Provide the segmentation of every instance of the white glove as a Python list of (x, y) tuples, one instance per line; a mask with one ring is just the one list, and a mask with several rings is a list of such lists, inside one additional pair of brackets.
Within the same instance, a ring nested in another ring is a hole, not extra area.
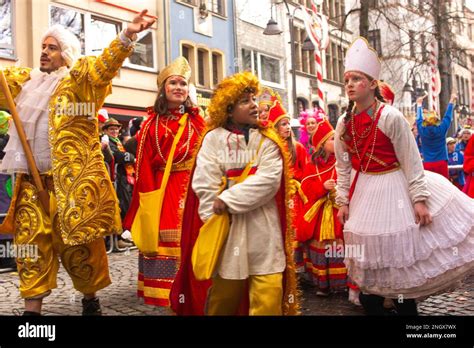
[(132, 236), (130, 231), (126, 230), (121, 234), (121, 237), (125, 240), (133, 241), (132, 240)]
[(101, 139), (101, 142), (104, 144), (109, 144), (109, 139), (108, 135), (104, 134)]

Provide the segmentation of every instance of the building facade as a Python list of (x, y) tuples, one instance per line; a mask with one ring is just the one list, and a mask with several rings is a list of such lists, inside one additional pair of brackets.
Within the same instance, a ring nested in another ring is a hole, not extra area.
[[(346, 7), (344, 1), (334, 0), (327, 0), (323, 2), (323, 6), (318, 6), (318, 11), (327, 16), (329, 27), (329, 46), (320, 52), (323, 79), (322, 86), (324, 102), (320, 101), (317, 93), (318, 83), (314, 50), (305, 50), (304, 45), (307, 38), (301, 7), (311, 8), (311, 0), (296, 0), (287, 2), (290, 9), (290, 14), (294, 17), (293, 26), (293, 32), (295, 43), (295, 63), (296, 85), (292, 87), (292, 70), (291, 59), (286, 59), (286, 66), (288, 85), (288, 91), (296, 87), (297, 105), (298, 109), (297, 114), (305, 109), (309, 109), (318, 104), (325, 109), (331, 123), (335, 126), (338, 117), (347, 103), (345, 95), (343, 81), (344, 59), (347, 49), (353, 38), (352, 32), (348, 29), (344, 22)], [(284, 42), (291, 42), (290, 33), (290, 23), (288, 19), (288, 12), (285, 4), (280, 1), (275, 4), (283, 19), (281, 23), (283, 31)], [(290, 109), (294, 115), (293, 108), (292, 93), (288, 92)], [(291, 57), (291, 45), (286, 45), (286, 56)]]
[[(435, 29), (436, 25), (434, 2), (423, 0), (371, 0), (367, 2), (369, 9), (369, 29), (367, 37), (370, 44), (378, 51), (382, 64), (381, 80), (385, 81), (393, 87), (395, 94), (394, 106), (400, 109), (412, 124), (415, 119), (415, 99), (425, 93), (429, 94), (424, 101), (424, 108), (433, 109), (434, 105), (442, 115), (444, 110), (439, 111), (441, 94), (437, 97), (433, 97), (430, 81), (431, 77), (430, 56), (432, 42), (439, 44)], [(447, 68), (447, 78), (442, 80), (441, 88), (449, 91), (444, 97), (448, 99), (451, 90), (458, 90), (458, 103), (450, 136), (464, 122), (465, 114), (469, 113), (468, 109), (472, 86), (472, 64), (467, 53), (468, 49), (472, 44), (469, 38), (465, 10), (465, 0), (447, 0), (439, 2), (440, 6), (447, 6), (440, 12), (439, 19), (445, 21), (449, 32), (442, 34), (444, 42), (449, 41), (450, 48), (446, 64)], [(347, 12), (352, 14), (348, 17), (348, 24), (351, 31), (358, 35), (360, 20), (360, 0), (346, 0)], [(442, 44), (439, 50), (447, 49)], [(456, 18), (451, 21), (450, 17)]]
[(169, 22), (169, 31), (166, 38), (168, 44), (169, 61), (181, 55), (187, 58), (192, 69), (191, 82), (196, 86), (198, 103), (201, 108), (206, 109), (214, 88), (225, 76), (233, 74), (236, 70), (237, 64), (234, 58), (236, 49), (235, 35), (234, 0), (170, 0), (166, 14), (166, 18)]
[(281, 21), (281, 13), (276, 13), (271, 0), (263, 0), (250, 2), (247, 0), (235, 0), (236, 8), (237, 48), (237, 60), (240, 71), (252, 71), (260, 80), (262, 85), (271, 88), (279, 94), (283, 101), (284, 105), (289, 106), (287, 82), (288, 83), (286, 71), (288, 58), (286, 54), (286, 50), (288, 43), (284, 41), (283, 35), (267, 35), (263, 34), (265, 28), (270, 17), (278, 16), (277, 21)]
[(160, 44), (164, 41), (160, 36), (163, 31), (163, 8), (160, 1), (144, 0), (139, 3), (116, 0), (78, 0), (74, 1), (56, 0), (24, 1), (18, 0), (0, 0), (1, 6), (0, 14), (1, 18), (0, 43), (0, 67), (12, 65), (34, 67), (39, 66), (42, 36), (49, 26), (58, 23), (68, 28), (78, 36), (82, 47), (82, 55), (98, 55), (140, 10), (147, 7), (149, 15), (158, 19), (151, 29), (140, 34), (134, 54), (126, 60), (118, 75), (113, 81), (113, 93), (106, 99), (104, 107), (108, 109), (110, 115), (115, 117), (125, 123), (132, 117), (145, 115), (144, 111), (147, 106), (153, 105), (157, 92), (156, 79), (159, 69), (164, 65), (165, 59), (164, 51)]

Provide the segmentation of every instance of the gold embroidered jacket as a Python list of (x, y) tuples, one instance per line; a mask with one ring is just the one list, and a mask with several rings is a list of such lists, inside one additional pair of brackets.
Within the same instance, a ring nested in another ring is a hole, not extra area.
[[(123, 62), (133, 52), (133, 46), (125, 47), (118, 36), (99, 57), (81, 57), (72, 68), (69, 75), (60, 81), (49, 102), (49, 140), (51, 147), (52, 171), (57, 208), (57, 218), (60, 225), (62, 239), (66, 245), (76, 245), (88, 243), (96, 239), (112, 233), (118, 233), (122, 230), (119, 207), (116, 194), (105, 167), (98, 134), (97, 112), (102, 106), (106, 97), (111, 93), (111, 81), (115, 77)], [(30, 68), (10, 67), (3, 70), (14, 99), (18, 95), (23, 84), (30, 79)], [(5, 96), (0, 91), (0, 107), (6, 108)], [(91, 109), (96, 111), (93, 117), (86, 114)], [(69, 111), (71, 106), (75, 107), (73, 117)], [(80, 105), (86, 105), (81, 113)], [(11, 204), (15, 203), (14, 196)], [(9, 214), (15, 213), (10, 209)]]

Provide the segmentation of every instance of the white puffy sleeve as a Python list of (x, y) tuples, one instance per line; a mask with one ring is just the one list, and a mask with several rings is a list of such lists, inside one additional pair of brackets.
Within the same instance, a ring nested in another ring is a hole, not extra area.
[(385, 135), (389, 137), (394, 147), (395, 153), (408, 182), (409, 193), (412, 203), (426, 200), (430, 196), (430, 192), (428, 191), (422, 163), (415, 139), (412, 133), (408, 122), (400, 111), (393, 107), (385, 106), (383, 121), (379, 123), (379, 128)]
[(341, 138), (345, 130), (344, 119), (343, 121), (345, 115), (342, 115), (339, 119), (336, 127), (335, 134), (335, 151), (336, 161), (337, 183), (337, 188), (336, 203), (341, 206), (349, 204), (349, 199), (350, 181), (352, 165), (351, 162), (351, 156), (344, 141)]
[(202, 221), (208, 220), (213, 215), (213, 204), (218, 195), (224, 173), (224, 169), (219, 162), (218, 158), (219, 142), (218, 134), (212, 131), (205, 136), (201, 147), (197, 155), (196, 166), (192, 180), (192, 188), (199, 199), (199, 215)]

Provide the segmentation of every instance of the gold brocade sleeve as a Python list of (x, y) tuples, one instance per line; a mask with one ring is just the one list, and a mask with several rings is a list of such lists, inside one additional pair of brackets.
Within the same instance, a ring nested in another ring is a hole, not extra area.
[[(3, 72), (13, 98), (14, 100), (19, 93), (20, 93), (22, 86), (30, 77), (30, 73), (31, 69), (27, 68), (17, 67), (14, 66), (3, 69)], [(8, 109), (6, 98), (2, 91), (0, 91), (0, 108)]]
[(132, 53), (133, 47), (126, 48), (117, 37), (99, 57), (82, 57), (75, 65), (68, 76), (60, 82), (50, 102), (49, 130), (52, 158), (52, 168), (57, 206), (57, 218), (61, 228), (61, 235), (65, 244), (70, 245), (84, 244), (112, 233), (118, 233), (122, 230), (119, 205), (115, 191), (105, 166), (100, 144), (96, 113), (102, 106), (106, 97), (111, 91), (111, 82), (126, 58)]
[(94, 101), (98, 103), (96, 110), (101, 107), (107, 95), (111, 93), (111, 81), (117, 74), (125, 59), (131, 55), (133, 51), (133, 46), (125, 47), (118, 37), (111, 42), (108, 48), (105, 48), (102, 54), (97, 57), (87, 56), (89, 57), (81, 57), (71, 70), (71, 80), (77, 96), (83, 101)]

